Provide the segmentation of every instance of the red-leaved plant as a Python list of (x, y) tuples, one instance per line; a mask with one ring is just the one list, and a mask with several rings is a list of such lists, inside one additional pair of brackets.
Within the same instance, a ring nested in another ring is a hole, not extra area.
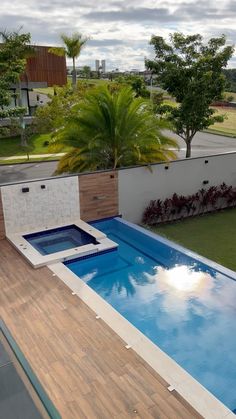
[(212, 186), (207, 190), (202, 188), (196, 193), (191, 195), (185, 196), (174, 193), (171, 198), (167, 198), (163, 201), (159, 199), (150, 201), (150, 202), (144, 212), (142, 222), (148, 225), (154, 225), (162, 222), (168, 222), (179, 219), (203, 214), (208, 212), (215, 211), (228, 207), (236, 207), (236, 189), (223, 183), (219, 186)]

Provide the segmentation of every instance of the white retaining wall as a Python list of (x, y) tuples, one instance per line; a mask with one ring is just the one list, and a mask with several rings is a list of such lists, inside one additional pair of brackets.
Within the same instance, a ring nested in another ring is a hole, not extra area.
[[(50, 180), (45, 180), (29, 182), (6, 186), (1, 187), (2, 202), (5, 222), (6, 233), (15, 233), (25, 231), (32, 231), (38, 229), (40, 230), (52, 226), (59, 226), (80, 218), (79, 189), (79, 184), (78, 177), (57, 178)], [(21, 188), (29, 188), (29, 192), (23, 193)], [(44, 189), (40, 188), (44, 185)]]
[[(197, 192), (199, 189), (219, 185), (224, 182), (229, 185), (236, 186), (236, 153), (228, 153), (226, 154), (200, 158), (175, 161), (168, 164), (159, 164), (151, 166), (152, 173), (147, 167), (141, 167), (119, 170), (119, 183), (118, 187), (119, 195), (119, 212), (123, 217), (129, 221), (137, 223), (141, 222), (143, 211), (152, 199), (164, 199), (170, 197), (175, 193), (185, 195)], [(207, 179), (209, 183), (205, 185), (202, 182)], [(168, 165), (168, 170), (164, 169)]]

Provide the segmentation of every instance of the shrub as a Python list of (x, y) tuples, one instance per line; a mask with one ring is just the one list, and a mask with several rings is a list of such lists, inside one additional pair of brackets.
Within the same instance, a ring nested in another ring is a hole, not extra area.
[(167, 198), (163, 201), (159, 199), (150, 201), (150, 202), (144, 212), (142, 222), (148, 225), (154, 225), (163, 222), (168, 222), (179, 219), (203, 214), (208, 212), (220, 210), (222, 208), (236, 206), (236, 189), (223, 183), (219, 186), (212, 186), (208, 189), (201, 188), (197, 193), (191, 195), (185, 196), (174, 193), (171, 198)]

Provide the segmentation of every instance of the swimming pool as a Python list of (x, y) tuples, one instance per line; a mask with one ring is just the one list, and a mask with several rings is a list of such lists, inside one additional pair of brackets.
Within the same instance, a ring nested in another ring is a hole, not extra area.
[(68, 226), (52, 229), (45, 231), (34, 233), (22, 236), (42, 255), (46, 255), (61, 251), (86, 245), (87, 244), (96, 244), (98, 243), (94, 237), (75, 225), (70, 225)]
[(114, 219), (93, 223), (94, 227), (104, 232), (112, 240), (119, 244), (118, 250), (86, 259), (66, 262), (66, 266), (77, 275), (153, 342), (178, 363), (228, 407), (233, 411), (236, 407), (236, 359), (235, 355), (236, 345), (236, 305), (236, 282), (226, 275), (215, 270), (186, 252), (179, 250), (163, 239), (158, 240), (157, 236), (148, 234), (120, 219)]

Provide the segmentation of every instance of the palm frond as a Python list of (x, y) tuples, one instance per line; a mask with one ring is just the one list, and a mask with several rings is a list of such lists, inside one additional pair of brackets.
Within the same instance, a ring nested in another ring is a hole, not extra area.
[(82, 35), (82, 34), (78, 32), (74, 32), (71, 36), (61, 33), (61, 38), (65, 46), (65, 51), (66, 55), (70, 58), (75, 58), (79, 56), (81, 52), (81, 51), (90, 38)]
[(152, 111), (148, 102), (141, 98), (134, 98), (133, 91), (129, 88), (125, 87), (117, 92), (110, 92), (106, 86), (101, 86), (88, 92), (84, 101), (68, 121), (68, 123), (61, 131), (57, 133), (55, 142), (66, 144), (72, 146), (74, 150), (72, 154), (70, 153), (63, 158), (58, 166), (58, 170), (73, 172), (77, 171), (94, 170), (103, 168), (114, 169), (124, 166), (138, 164), (147, 164), (156, 162), (165, 161), (176, 158), (175, 152), (178, 148), (177, 142), (163, 134), (160, 129), (158, 120)]

